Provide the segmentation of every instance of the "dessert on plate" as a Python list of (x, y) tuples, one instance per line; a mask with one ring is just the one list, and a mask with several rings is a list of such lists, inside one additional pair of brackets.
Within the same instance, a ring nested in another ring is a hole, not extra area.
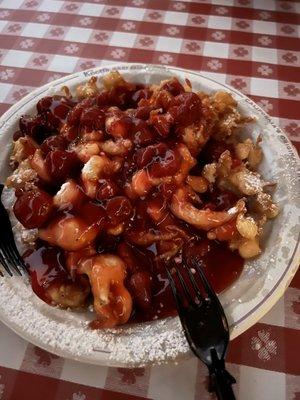
[(77, 88), (74, 94), (65, 86), (60, 94), (44, 97), (38, 101), (36, 115), (25, 115), (20, 118), (18, 131), (14, 133), (11, 159), (12, 173), (7, 179), (6, 186), (15, 193), (13, 212), (18, 221), (27, 249), (23, 255), (30, 275), (33, 290), (44, 302), (62, 307), (76, 309), (93, 305), (95, 319), (90, 324), (92, 328), (109, 328), (131, 322), (147, 321), (172, 315), (176, 312), (165, 268), (175, 262), (184, 271), (195, 258), (200, 262), (216, 291), (220, 292), (232, 284), (242, 271), (244, 260), (257, 256), (262, 252), (260, 240), (266, 221), (277, 216), (278, 207), (271, 197), (275, 182), (266, 182), (257, 170), (263, 157), (260, 143), (264, 138), (259, 135), (255, 141), (242, 136), (244, 125), (253, 122), (253, 117), (239, 114), (237, 103), (229, 93), (221, 91), (213, 93), (194, 92), (190, 81), (181, 82), (175, 77), (153, 85), (144, 85), (128, 82), (116, 71), (112, 71), (98, 82), (96, 76)]

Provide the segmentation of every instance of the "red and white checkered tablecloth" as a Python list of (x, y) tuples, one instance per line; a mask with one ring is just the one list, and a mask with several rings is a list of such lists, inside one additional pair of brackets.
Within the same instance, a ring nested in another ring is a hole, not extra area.
[[(300, 125), (299, 116), (300, 78), (299, 1), (253, 0), (106, 0), (75, 1), (47, 0), (0, 0), (0, 114), (36, 87), (75, 71), (121, 61), (166, 64), (197, 70), (221, 82), (225, 82), (246, 93), (270, 114), (300, 150)], [(206, 392), (207, 376), (205, 367), (195, 359), (173, 365), (134, 369), (112, 368), (91, 366), (57, 357), (26, 342), (0, 323), (0, 400), (74, 400), (115, 399), (204, 400), (213, 398)], [(299, 270), (285, 295), (261, 321), (231, 343), (228, 359), (228, 368), (238, 380), (235, 390), (238, 400), (300, 400), (300, 368), (299, 353), (300, 275)]]

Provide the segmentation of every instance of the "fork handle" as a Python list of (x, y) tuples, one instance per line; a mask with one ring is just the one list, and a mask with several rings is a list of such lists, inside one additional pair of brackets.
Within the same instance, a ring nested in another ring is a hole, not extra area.
[(216, 393), (218, 400), (235, 400), (235, 396), (233, 391), (232, 388), (232, 384), (236, 382), (234, 378), (230, 375), (228, 371), (224, 368), (225, 369), (216, 369), (210, 372), (210, 389)]
[(211, 353), (211, 357), (212, 363), (209, 368), (210, 380), (210, 385), (209, 390), (216, 392), (218, 400), (235, 400), (235, 396), (232, 388), (232, 384), (236, 383), (235, 378), (226, 370), (225, 366), (225, 362), (223, 358), (219, 359), (216, 350), (212, 348)]

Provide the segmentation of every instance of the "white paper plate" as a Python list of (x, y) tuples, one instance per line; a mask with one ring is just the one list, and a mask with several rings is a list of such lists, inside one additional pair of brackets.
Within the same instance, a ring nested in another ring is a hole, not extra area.
[[(281, 207), (280, 215), (267, 226), (264, 243), (264, 252), (257, 260), (246, 263), (243, 273), (233, 286), (221, 294), (220, 298), (228, 318), (231, 330), (231, 338), (235, 338), (259, 320), (275, 303), (283, 294), (296, 271), (299, 260), (299, 211), (297, 204), (299, 185), (297, 181), (297, 170), (299, 173), (299, 160), (294, 148), (286, 136), (263, 110), (241, 93), (230, 87), (205, 77), (197, 73), (175, 68), (137, 64), (122, 64), (80, 72), (55, 81), (36, 90), (11, 107), (0, 119), (0, 181), (3, 182), (8, 173), (8, 161), (11, 148), (11, 138), (21, 115), (33, 113), (38, 99), (46, 95), (57, 93), (63, 85), (73, 88), (93, 75), (100, 76), (116, 68), (129, 80), (142, 83), (155, 83), (174, 75), (182, 79), (187, 78), (191, 81), (195, 90), (211, 91), (222, 90), (230, 91), (236, 99), (243, 114), (256, 116), (257, 122), (248, 126), (244, 133), (250, 137), (256, 137), (260, 132), (263, 136), (263, 149), (265, 157), (260, 169), (265, 178), (279, 183), (274, 197)], [(57, 355), (93, 364), (117, 366), (138, 366), (188, 357), (190, 353), (181, 329), (178, 318), (172, 318), (105, 331), (93, 331), (88, 329), (87, 323), (91, 318), (91, 314), (66, 311), (48, 306), (33, 294), (28, 283), (20, 278), (0, 278), (0, 320), (25, 339)]]

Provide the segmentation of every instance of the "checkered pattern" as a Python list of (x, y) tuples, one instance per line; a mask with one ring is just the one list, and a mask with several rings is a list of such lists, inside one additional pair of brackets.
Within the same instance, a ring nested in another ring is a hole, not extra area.
[[(0, 5), (0, 114), (34, 88), (73, 72), (120, 61), (166, 64), (200, 71), (208, 76), (231, 85), (247, 94), (274, 117), (300, 150), (299, 98), (300, 94), (299, 62), (300, 58), (299, 23), (300, 5), (299, 1), (253, 0), (92, 0), (88, 2), (52, 0), (1, 0)], [(28, 343), (0, 324), (0, 399), (18, 400), (22, 398), (61, 400), (114, 399), (122, 400), (149, 398), (163, 400), (212, 399), (206, 392), (207, 377), (205, 368), (195, 359), (175, 365), (132, 370), (90, 366), (54, 356)], [(287, 400), (298, 399), (300, 394), (299, 363), (295, 353), (299, 347), (299, 312), (300, 274), (298, 273), (282, 299), (260, 322), (232, 342), (228, 358), (228, 368), (238, 380), (235, 390), (238, 398), (245, 400)]]

